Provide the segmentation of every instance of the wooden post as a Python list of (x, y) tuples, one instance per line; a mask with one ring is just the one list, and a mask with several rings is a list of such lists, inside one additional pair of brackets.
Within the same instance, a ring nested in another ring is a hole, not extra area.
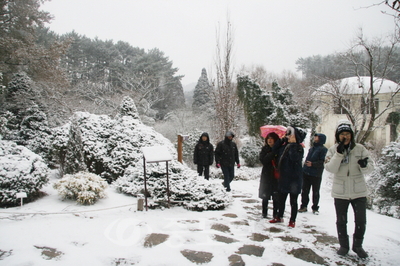
[(178, 141), (177, 150), (178, 156), (178, 160), (181, 164), (183, 161), (182, 151), (183, 147), (183, 139), (182, 135), (178, 135)]

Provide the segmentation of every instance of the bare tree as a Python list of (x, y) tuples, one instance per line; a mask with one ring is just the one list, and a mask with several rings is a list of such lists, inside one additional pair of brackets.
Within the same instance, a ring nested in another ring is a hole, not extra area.
[(234, 40), (232, 24), (229, 20), (227, 20), (225, 38), (221, 41), (221, 35), (220, 28), (217, 29), (216, 34), (216, 53), (215, 64), (216, 78), (211, 80), (212, 90), (211, 97), (215, 107), (214, 129), (216, 133), (215, 136), (222, 138), (227, 130), (231, 130), (236, 132), (239, 127), (240, 109), (236, 92), (236, 86), (233, 80), (234, 69), (233, 65), (233, 52)]
[[(376, 127), (376, 121), (393, 108), (396, 95), (399, 94), (400, 86), (395, 87), (390, 94), (389, 98), (384, 101), (379, 101), (379, 108), (378, 105), (378, 95), (381, 91), (388, 74), (397, 68), (396, 61), (392, 58), (396, 56), (395, 52), (399, 45), (398, 39), (392, 36), (386, 41), (379, 39), (368, 41), (363, 35), (361, 30), (354, 43), (348, 51), (341, 54), (343, 60), (349, 61), (354, 68), (358, 81), (361, 96), (348, 96), (355, 93), (348, 91), (352, 89), (348, 84), (341, 84), (341, 80), (329, 81), (329, 86), (323, 86), (318, 89), (319, 93), (330, 95), (333, 101), (323, 102), (324, 104), (333, 109), (335, 108), (340, 109), (342, 114), (346, 114), (347, 118), (355, 125), (357, 142), (365, 143), (370, 135)], [(368, 82), (366, 83), (363, 77), (367, 77)]]

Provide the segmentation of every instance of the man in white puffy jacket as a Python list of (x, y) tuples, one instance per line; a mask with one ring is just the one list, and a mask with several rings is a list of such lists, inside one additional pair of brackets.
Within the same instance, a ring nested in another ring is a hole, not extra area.
[(353, 236), (353, 243), (352, 250), (361, 258), (366, 258), (368, 255), (363, 248), (362, 245), (366, 228), (366, 206), (368, 193), (364, 175), (372, 172), (374, 168), (374, 164), (367, 149), (361, 144), (355, 143), (353, 126), (349, 120), (339, 120), (335, 134), (336, 144), (329, 148), (325, 158), (325, 162), (324, 166), (326, 170), (334, 174), (332, 189), (332, 198), (333, 196), (336, 212), (336, 223), (340, 248), (336, 253), (343, 256), (348, 254), (349, 248), (349, 238), (347, 232), (347, 215), (349, 204), (353, 208), (355, 220), (355, 230)]

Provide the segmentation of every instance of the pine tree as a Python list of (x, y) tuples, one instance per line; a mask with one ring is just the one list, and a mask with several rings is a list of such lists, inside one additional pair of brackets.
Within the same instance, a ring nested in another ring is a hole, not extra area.
[(204, 68), (203, 67), (202, 72), (200, 78), (199, 78), (194, 90), (193, 100), (192, 107), (194, 109), (201, 109), (202, 107), (203, 106), (211, 103), (210, 96), (211, 88), (212, 88), (209, 82), (207, 75), (206, 69)]
[(267, 117), (266, 124), (275, 125), (293, 126), (305, 128), (309, 127), (309, 120), (305, 114), (306, 110), (294, 101), (292, 91), (288, 88), (281, 88), (277, 82), (272, 82), (272, 104), (273, 112), (271, 116)]
[(84, 152), (82, 140), (82, 132), (76, 117), (73, 117), (70, 127), (69, 134), (69, 138), (65, 158), (65, 163), (62, 170), (60, 170), (62, 177), (64, 173), (65, 174), (73, 174), (77, 173), (81, 171), (86, 171), (87, 168), (84, 162)]
[(260, 127), (266, 124), (265, 123), (266, 117), (269, 117), (272, 113), (272, 109), (271, 96), (261, 89), (258, 83), (250, 78), (246, 75), (247, 76), (238, 76), (237, 81), (238, 85), (237, 90), (239, 100), (243, 107), (246, 117), (249, 135), (254, 136), (258, 136), (260, 133)]

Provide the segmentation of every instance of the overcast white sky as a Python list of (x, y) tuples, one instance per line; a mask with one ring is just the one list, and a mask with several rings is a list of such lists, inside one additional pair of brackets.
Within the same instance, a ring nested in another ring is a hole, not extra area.
[(179, 70), (178, 75), (186, 75), (182, 80), (183, 85), (198, 81), (203, 67), (209, 72), (213, 70), (216, 42), (216, 32), (219, 22), (224, 28), (228, 13), (234, 28), (234, 62), (236, 70), (242, 66), (263, 65), (267, 70), (278, 74), (285, 70), (295, 71), (295, 62), (298, 58), (316, 55), (327, 55), (348, 48), (351, 41), (356, 35), (360, 26), (369, 38), (384, 36), (392, 32), (394, 28), (393, 18), (380, 11), (391, 11), (383, 5), (365, 8), (381, 0), (260, 0), (56, 0), (52, 0), (41, 7), (55, 16), (49, 28), (59, 34), (73, 31), (91, 38), (97, 37), (102, 40), (125, 41), (136, 47), (147, 49), (157, 48), (164, 52)]

